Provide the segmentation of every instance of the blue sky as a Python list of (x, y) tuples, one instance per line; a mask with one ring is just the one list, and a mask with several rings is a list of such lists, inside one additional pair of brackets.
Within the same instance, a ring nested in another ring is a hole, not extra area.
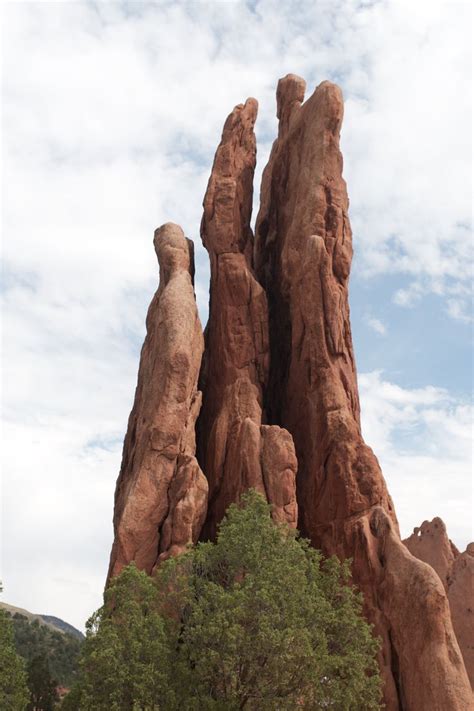
[(339, 82), (346, 100), (342, 140), (355, 249), (350, 298), (366, 440), (378, 455), (393, 496), (404, 537), (425, 519), (441, 515), (454, 542), (462, 549), (472, 537), (471, 384), (471, 122), (470, 2), (461, 0), (298, 1), (258, 0), (251, 2), (50, 2), (9, 2), (3, 7), (2, 206), (3, 257), (2, 306), (3, 344), (3, 449), (2, 572), (6, 600), (34, 611), (58, 615), (80, 627), (100, 602), (112, 536), (113, 491), (120, 463), (121, 445), (133, 397), (146, 310), (157, 284), (158, 270), (152, 245), (153, 229), (167, 220), (180, 223), (197, 248), (197, 295), (203, 323), (207, 317), (208, 260), (198, 238), (202, 199), (224, 121), (234, 105), (254, 95), (260, 103), (257, 125), (258, 155), (254, 216), (257, 210), (260, 176), (276, 133), (275, 91), (278, 78), (292, 71), (306, 78), (309, 94), (324, 78)]

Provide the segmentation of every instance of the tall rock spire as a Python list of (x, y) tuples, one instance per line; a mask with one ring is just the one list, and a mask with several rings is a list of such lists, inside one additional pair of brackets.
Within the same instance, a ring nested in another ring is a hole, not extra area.
[(263, 175), (260, 208), (256, 226), (255, 261), (257, 275), (266, 292), (269, 306), (270, 371), (263, 401), (270, 421), (286, 428), (294, 438), (298, 463), (297, 491), (300, 515), (299, 527), (323, 553), (353, 558), (353, 578), (364, 593), (367, 616), (383, 640), (380, 663), (385, 683), (385, 701), (387, 710), (449, 709), (453, 711), (471, 707), (472, 699), (461, 655), (452, 628), (447, 600), (443, 587), (432, 569), (411, 556), (400, 540), (394, 509), (375, 455), (364, 442), (360, 431), (358, 391), (349, 317), (348, 287), (352, 250), (346, 186), (342, 176), (342, 156), (339, 149), (339, 136), (343, 115), (343, 100), (339, 87), (324, 81), (304, 104), (305, 81), (291, 74), (279, 81), (277, 93), (278, 136)]
[(202, 412), (198, 424), (198, 456), (209, 482), (209, 498), (208, 515), (203, 535), (212, 537), (229, 504), (238, 500), (244, 491), (252, 487), (264, 494), (273, 505), (273, 517), (296, 527), (297, 512), (295, 488), (296, 460), (292, 438), (288, 432), (277, 426), (267, 426), (262, 408), (263, 392), (268, 376), (269, 358), (268, 313), (266, 297), (252, 270), (253, 234), (250, 226), (253, 190), (253, 178), (256, 160), (256, 143), (253, 129), (257, 114), (257, 101), (249, 98), (245, 104), (236, 106), (225, 122), (221, 142), (217, 150), (204, 202), (201, 236), (210, 258), (211, 272), (209, 321), (205, 333), (206, 346), (200, 383), (204, 395)]
[[(342, 158), (339, 148), (339, 134), (343, 113), (343, 101), (339, 88), (328, 82), (321, 84), (309, 100), (302, 106), (305, 83), (301, 78), (289, 74), (278, 85), (277, 104), (280, 121), (279, 134), (263, 174), (260, 207), (256, 228), (255, 257), (257, 273), (268, 297), (270, 316), (271, 368), (265, 403), (271, 421), (288, 423), (295, 439), (299, 464), (300, 524), (307, 535), (320, 538), (325, 521), (331, 524), (375, 504), (383, 504), (395, 521), (392, 505), (374, 455), (361, 440), (358, 391), (349, 317), (348, 285), (352, 253), (352, 244), (346, 187), (342, 175)], [(356, 459), (366, 465), (359, 470), (347, 465)], [(327, 481), (326, 470), (329, 465), (338, 475)]]
[(154, 243), (160, 267), (160, 282), (149, 308), (146, 321), (147, 333), (142, 349), (134, 404), (129, 419), (124, 445), (122, 463), (115, 494), (114, 527), (115, 537), (110, 560), (109, 577), (117, 574), (125, 564), (135, 561), (138, 567), (150, 573), (159, 560), (182, 551), (187, 545), (197, 540), (206, 514), (208, 485), (195, 457), (195, 422), (201, 406), (201, 393), (196, 389), (203, 348), (203, 334), (198, 315), (193, 286), (193, 247), (178, 225), (167, 223), (155, 232)]
[(428, 539), (401, 542), (394, 508), (375, 455), (362, 439), (357, 381), (349, 315), (348, 288), (352, 256), (352, 241), (339, 138), (344, 109), (338, 86), (324, 81), (304, 104), (305, 81), (290, 74), (277, 84), (278, 135), (263, 175), (255, 238), (250, 225), (256, 150), (254, 127), (258, 108), (254, 98), (235, 108), (226, 121), (205, 197), (201, 233), (211, 264), (210, 313), (204, 343), (193, 291), (191, 249), (180, 228), (169, 223), (158, 230), (154, 239), (160, 265), (160, 286), (150, 306), (134, 404), (130, 417), (116, 493), (114, 520), (115, 538), (108, 575), (114, 575), (131, 560), (149, 573), (165, 557), (179, 553), (199, 537), (213, 538), (228, 506), (251, 486), (264, 494), (273, 507), (273, 518), (299, 528), (323, 553), (351, 559), (354, 583), (364, 592), (365, 613), (383, 642), (379, 656), (387, 711), (466, 711), (472, 708), (472, 696), (464, 663), (453, 629), (447, 593), (466, 660), (472, 662), (465, 616), (470, 614), (465, 591), (472, 582), (472, 549), (456, 557), (445, 540), (443, 550), (433, 555)]

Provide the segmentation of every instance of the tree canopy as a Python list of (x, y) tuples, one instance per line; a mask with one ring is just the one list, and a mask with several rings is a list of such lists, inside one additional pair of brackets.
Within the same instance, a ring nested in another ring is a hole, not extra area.
[(34, 659), (39, 657), (47, 660), (51, 676), (61, 685), (65, 687), (71, 687), (76, 677), (82, 640), (67, 632), (61, 632), (35, 620), (31, 621), (25, 616), (17, 612), (11, 617), (14, 633), (16, 652), (25, 659), (28, 666), (32, 665)]
[(350, 584), (349, 564), (333, 558), (326, 560), (295, 532), (272, 521), (268, 504), (255, 491), (249, 491), (239, 506), (231, 505), (221, 525), (216, 543), (200, 543), (183, 556), (164, 562), (152, 579), (132, 565), (125, 568), (106, 590), (103, 607), (89, 620), (81, 665), (82, 677), (63, 707), (85, 711), (148, 711), (182, 709), (189, 711), (261, 711), (328, 708), (342, 711), (379, 709), (381, 684), (375, 657), (379, 644), (362, 615), (362, 597)]
[(42, 655), (38, 655), (29, 660), (27, 667), (28, 679), (28, 685), (30, 693), (30, 701), (27, 707), (27, 711), (53, 711), (58, 700), (58, 695), (56, 690), (57, 682), (51, 675), (49, 664), (47, 657)]
[(3, 609), (0, 609), (0, 708), (4, 711), (23, 711), (28, 703), (29, 697), (29, 693), (26, 682), (27, 676), (23, 659), (17, 654), (14, 644), (14, 637), (12, 625), (9, 617)]

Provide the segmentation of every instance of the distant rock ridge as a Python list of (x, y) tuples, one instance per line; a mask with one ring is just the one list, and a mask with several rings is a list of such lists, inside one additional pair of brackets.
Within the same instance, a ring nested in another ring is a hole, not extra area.
[[(339, 140), (344, 105), (339, 87), (324, 81), (304, 103), (305, 80), (290, 74), (279, 81), (277, 92), (278, 135), (262, 178), (260, 207), (254, 235), (250, 226), (256, 153), (254, 127), (258, 106), (255, 98), (235, 107), (226, 120), (205, 196), (201, 235), (211, 266), (209, 319), (203, 340), (192, 284), (191, 251), (179, 226), (168, 224), (156, 232), (155, 243), (160, 264), (160, 285), (149, 309), (134, 406), (130, 417), (117, 489), (114, 518), (115, 538), (108, 575), (115, 575), (130, 560), (149, 573), (167, 556), (177, 554), (199, 539), (213, 538), (228, 505), (251, 486), (261, 492), (273, 506), (273, 518), (299, 528), (325, 554), (352, 558), (353, 581), (364, 592), (365, 614), (382, 640), (379, 662), (384, 682), (384, 702), (388, 711), (461, 711), (472, 708), (472, 693), (451, 617), (467, 615), (465, 588), (471, 556), (467, 552), (451, 595), (455, 555), (445, 544), (427, 560), (400, 538), (395, 511), (376, 457), (362, 439), (356, 370), (349, 317), (348, 286), (352, 256), (352, 240)], [(461, 623), (454, 623), (462, 647)]]
[(453, 626), (463, 657), (471, 685), (474, 689), (474, 543), (470, 543), (464, 552), (460, 552), (448, 537), (445, 524), (440, 518), (436, 517), (430, 522), (425, 520), (419, 528), (415, 528), (413, 534), (403, 541), (410, 553), (430, 565), (438, 574), (447, 593)]

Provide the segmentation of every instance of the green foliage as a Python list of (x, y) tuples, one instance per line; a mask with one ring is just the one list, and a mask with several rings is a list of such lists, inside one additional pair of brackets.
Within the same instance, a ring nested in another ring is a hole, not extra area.
[(375, 656), (379, 645), (361, 614), (362, 598), (349, 584), (349, 567), (334, 558), (324, 561), (321, 554), (287, 528), (273, 524), (269, 507), (263, 498), (251, 490), (243, 499), (243, 506), (231, 506), (221, 526), (216, 544), (201, 543), (188, 553), (163, 564), (153, 580), (129, 565), (107, 590), (104, 605), (89, 622), (82, 665), (83, 678), (75, 693), (76, 710), (146, 711), (184, 709), (188, 711), (262, 711), (329, 708), (339, 711), (367, 711), (380, 708), (380, 681)]
[(31, 621), (21, 613), (15, 613), (11, 619), (13, 624), (16, 650), (29, 664), (37, 657), (47, 659), (50, 672), (58, 684), (68, 687), (76, 680), (82, 641), (73, 635), (53, 630), (49, 626), (41, 624), (36, 620)]
[[(112, 583), (105, 594), (104, 605), (88, 621), (82, 663), (82, 673), (83, 683), (72, 692), (81, 711), (111, 711), (168, 709), (172, 707), (167, 680), (171, 662), (168, 651), (163, 620), (158, 610), (158, 599), (152, 579), (132, 565), (126, 568)], [(67, 696), (62, 708), (73, 708)]]
[(279, 527), (272, 522), (268, 505), (257, 493), (249, 492), (244, 498), (244, 507), (231, 506), (219, 532), (217, 543), (198, 546), (188, 558), (179, 558), (164, 566), (157, 582), (181, 577), (180, 585), (186, 593), (182, 597), (181, 619), (183, 623), (177, 660), (181, 693), (178, 701), (188, 709), (310, 709), (331, 707), (342, 710), (379, 708), (380, 685), (375, 657), (378, 646), (361, 614), (362, 599), (348, 584), (350, 568), (334, 558), (323, 562), (321, 554), (287, 528)]
[(23, 711), (29, 699), (29, 694), (26, 682), (26, 674), (23, 661), (15, 650), (13, 630), (11, 622), (4, 610), (0, 609), (0, 708), (4, 711)]
[(27, 711), (53, 711), (58, 698), (56, 690), (57, 682), (52, 678), (47, 657), (43, 656), (36, 656), (29, 661), (27, 669), (28, 675), (28, 685), (30, 692), (30, 701), (27, 707)]

